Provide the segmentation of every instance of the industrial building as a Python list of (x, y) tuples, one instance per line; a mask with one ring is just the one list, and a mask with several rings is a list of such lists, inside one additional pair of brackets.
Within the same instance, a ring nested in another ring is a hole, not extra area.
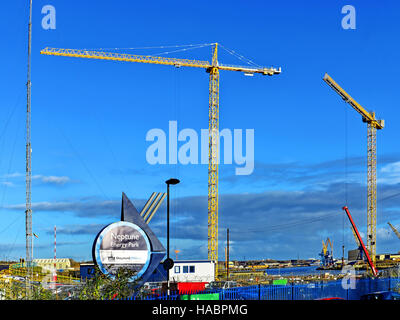
[(43, 268), (44, 269), (54, 269), (55, 266), (57, 270), (73, 270), (75, 266), (76, 262), (75, 263), (72, 259), (64, 258), (59, 258), (55, 259), (34, 259), (33, 262), (35, 266), (38, 266)]
[[(353, 249), (355, 250), (349, 250), (348, 253), (348, 260), (351, 261), (364, 260), (364, 255), (362, 251), (358, 249)], [(377, 261), (392, 260), (396, 261), (394, 260), (400, 261), (400, 254), (392, 254), (386, 253), (388, 254), (377, 254), (375, 258), (376, 258)]]
[(380, 261), (387, 260), (395, 260), (400, 261), (400, 255), (399, 253), (397, 254), (378, 254), (376, 257), (376, 259)]
[(79, 275), (81, 279), (89, 279), (95, 276), (95, 265), (92, 263), (81, 263), (80, 266), (80, 270)]

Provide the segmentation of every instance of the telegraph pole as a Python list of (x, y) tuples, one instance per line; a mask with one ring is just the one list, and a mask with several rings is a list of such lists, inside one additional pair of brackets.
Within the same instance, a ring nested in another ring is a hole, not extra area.
[(342, 245), (342, 268), (344, 268), (344, 253), (345, 247), (346, 246)]
[(226, 266), (227, 274), (227, 282), (229, 279), (229, 227), (227, 230), (227, 268)]
[(26, 286), (26, 298), (31, 299), (31, 281), (33, 273), (32, 266), (32, 220), (31, 197), (31, 53), (32, 31), (32, 0), (29, 0), (29, 10), (28, 43), (28, 53), (27, 76), (27, 103), (26, 126), (26, 209), (25, 213), (26, 219), (26, 280), (25, 278)]

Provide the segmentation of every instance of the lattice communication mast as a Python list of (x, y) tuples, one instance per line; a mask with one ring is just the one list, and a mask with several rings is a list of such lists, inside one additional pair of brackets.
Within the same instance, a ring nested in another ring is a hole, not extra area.
[(32, 220), (31, 197), (31, 52), (32, 30), (32, 0), (29, 0), (29, 15), (28, 48), (28, 56), (27, 79), (27, 103), (26, 126), (26, 209), (25, 213), (26, 219), (26, 268), (27, 272), (26, 277), (26, 294), (28, 300), (31, 295), (31, 280), (33, 275), (32, 264), (33, 257), (32, 256)]

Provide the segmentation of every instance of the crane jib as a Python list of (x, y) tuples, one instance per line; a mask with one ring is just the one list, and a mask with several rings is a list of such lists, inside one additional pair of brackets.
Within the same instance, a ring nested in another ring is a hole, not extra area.
[(138, 55), (122, 53), (97, 51), (93, 50), (75, 49), (66, 49), (45, 47), (40, 53), (46, 55), (63, 56), (70, 57), (85, 58), (121, 61), (147, 63), (156, 64), (171, 65), (177, 67), (195, 67), (208, 69), (215, 67), (220, 70), (235, 71), (243, 72), (249, 74), (259, 73), (265, 75), (281, 74), (281, 68), (274, 68), (272, 67), (268, 68), (264, 67), (256, 68), (248, 66), (242, 66), (218, 64), (214, 66), (208, 61), (188, 59), (161, 57), (149, 55)]
[(379, 120), (375, 118), (375, 116), (374, 112), (369, 112), (367, 111), (356, 101), (338, 84), (326, 73), (323, 78), (323, 79), (334, 91), (340, 95), (342, 99), (353, 107), (362, 117), (364, 122), (366, 122), (370, 123), (377, 129), (383, 129), (384, 127), (384, 120)]

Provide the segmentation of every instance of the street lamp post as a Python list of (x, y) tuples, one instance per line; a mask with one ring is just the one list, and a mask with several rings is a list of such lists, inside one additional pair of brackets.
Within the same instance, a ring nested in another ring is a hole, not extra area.
[(179, 184), (180, 180), (173, 178), (170, 179), (166, 181), (167, 187), (167, 260), (165, 261), (168, 261), (166, 265), (167, 277), (167, 292), (168, 296), (170, 294), (169, 275), (169, 271), (173, 266), (173, 262), (170, 258), (170, 254), (169, 239), (170, 241), (169, 232), (169, 222), (170, 206), (170, 202), (169, 189), (170, 185), (174, 185)]

